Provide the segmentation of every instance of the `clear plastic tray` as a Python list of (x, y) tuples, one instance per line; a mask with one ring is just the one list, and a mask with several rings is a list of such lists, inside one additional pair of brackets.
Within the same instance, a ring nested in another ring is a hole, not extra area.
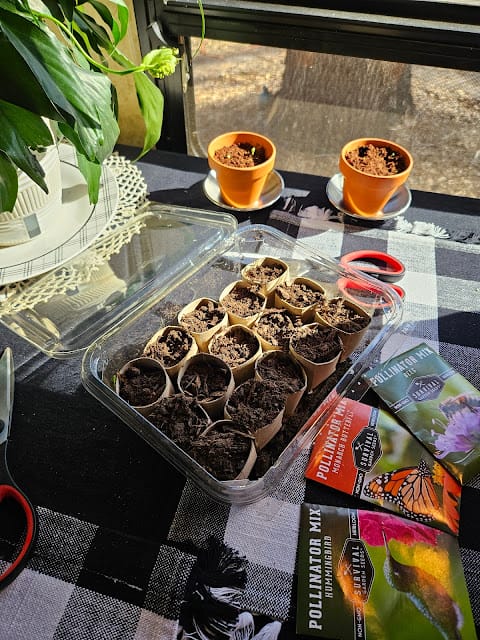
[[(279, 480), (301, 451), (310, 445), (315, 435), (341, 396), (346, 394), (355, 399), (363, 372), (378, 360), (381, 349), (400, 322), (402, 309), (401, 301), (389, 287), (355, 271), (347, 271), (335, 261), (318, 255), (301, 243), (270, 227), (255, 225), (238, 228), (227, 216), (195, 211), (153, 207), (145, 215), (149, 218), (141, 235), (144, 246), (152, 247), (153, 238), (163, 247), (164, 257), (158, 254), (155, 262), (142, 259), (141, 244), (136, 238), (135, 279), (135, 294), (119, 318), (104, 334), (95, 339), (85, 352), (82, 365), (82, 380), (87, 390), (122, 420), (175, 467), (193, 480), (213, 498), (230, 503), (244, 504), (258, 500), (275, 487)], [(314, 393), (305, 398), (305, 406), (298, 415), (303, 419), (296, 433), (263, 474), (248, 480), (218, 481), (150, 422), (131, 407), (114, 392), (113, 376), (126, 361), (140, 354), (148, 339), (163, 326), (176, 323), (177, 314), (182, 307), (198, 297), (217, 298), (227, 284), (241, 278), (241, 270), (245, 265), (263, 256), (281, 258), (289, 264), (291, 277), (304, 276), (321, 282), (330, 295), (336, 295), (339, 278), (348, 277), (361, 286), (364, 302), (377, 304), (367, 333), (357, 351)], [(124, 261), (132, 253), (127, 247)], [(143, 280), (143, 288), (137, 284)]]

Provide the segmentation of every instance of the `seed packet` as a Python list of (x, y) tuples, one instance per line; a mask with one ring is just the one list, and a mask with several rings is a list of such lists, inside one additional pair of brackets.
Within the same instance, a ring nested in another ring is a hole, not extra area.
[(403, 640), (407, 638), (472, 640), (476, 635), (457, 538), (439, 530), (386, 512), (350, 509), (304, 503), (301, 508), (298, 554), (298, 578), (296, 624), (296, 633), (332, 640)]
[(461, 483), (466, 483), (475, 475), (480, 472), (480, 392), (428, 345), (422, 343), (368, 372), (366, 376), (374, 390), (391, 410), (430, 451), (436, 458), (440, 460)]
[(436, 527), (458, 536), (461, 485), (397, 419), (388, 412), (344, 397), (337, 405), (322, 428), (315, 440), (305, 474), (307, 478), (329, 486), (417, 521)]

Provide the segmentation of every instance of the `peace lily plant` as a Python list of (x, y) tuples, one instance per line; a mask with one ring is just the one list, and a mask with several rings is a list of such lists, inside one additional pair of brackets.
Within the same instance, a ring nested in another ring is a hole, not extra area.
[[(11, 211), (15, 204), (18, 187), (18, 169), (24, 172), (46, 191), (43, 170), (32, 152), (40, 150), (54, 142), (50, 128), (75, 146), (80, 171), (86, 179), (91, 203), (97, 203), (102, 163), (111, 153), (120, 133), (117, 119), (118, 107), (115, 89), (109, 78), (109, 74), (121, 75), (132, 74), (135, 82), (136, 94), (145, 125), (144, 145), (140, 157), (155, 145), (160, 136), (163, 116), (163, 95), (150, 77), (162, 78), (174, 73), (178, 60), (178, 50), (164, 46), (145, 55), (140, 65), (135, 65), (118, 48), (126, 34), (129, 21), (129, 11), (123, 0), (112, 0), (116, 15), (99, 0), (84, 1), (80, 0), (0, 0), (0, 211)], [(200, 13), (204, 27), (203, 8), (199, 0)]]

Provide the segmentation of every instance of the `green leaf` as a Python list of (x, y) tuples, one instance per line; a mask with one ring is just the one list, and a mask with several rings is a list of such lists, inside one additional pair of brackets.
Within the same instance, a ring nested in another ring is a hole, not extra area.
[[(3, 14), (0, 9), (0, 22), (4, 34), (23, 58), (43, 88), (44, 92), (54, 105), (65, 115), (71, 125), (74, 123), (81, 146), (79, 151), (92, 161), (96, 159), (103, 159), (110, 154), (119, 135), (118, 125), (112, 109), (112, 86), (107, 76), (101, 73), (84, 69), (74, 63), (67, 49), (46, 27), (37, 25), (22, 16), (11, 14)], [(8, 18), (8, 25), (2, 22), (4, 18)], [(2, 64), (9, 64), (4, 59)]]
[(134, 77), (138, 102), (146, 125), (146, 129), (143, 147), (142, 151), (137, 159), (141, 158), (146, 153), (155, 146), (160, 137), (163, 123), (164, 99), (163, 95), (159, 88), (148, 78), (143, 74), (135, 74)]
[(53, 143), (52, 135), (49, 129), (40, 117), (24, 109), (0, 100), (0, 149), (10, 160), (13, 164), (24, 172), (46, 192), (47, 188), (44, 178), (44, 172), (35, 156), (31, 153), (30, 149), (36, 149), (47, 146)]
[(18, 189), (18, 181), (16, 169), (9, 160), (3, 153), (0, 153), (0, 211), (11, 211), (15, 205)]
[(93, 6), (101, 17), (104, 22), (108, 25), (112, 32), (114, 44), (117, 45), (125, 36), (128, 28), (129, 16), (129, 11), (127, 5), (121, 0), (112, 0), (112, 3), (116, 4), (117, 10), (118, 22), (114, 20), (113, 16), (107, 6), (97, 0), (89, 0), (89, 4)]
[(84, 156), (77, 153), (78, 168), (87, 181), (89, 198), (92, 204), (96, 204), (98, 201), (100, 181), (102, 168), (100, 164), (91, 162)]

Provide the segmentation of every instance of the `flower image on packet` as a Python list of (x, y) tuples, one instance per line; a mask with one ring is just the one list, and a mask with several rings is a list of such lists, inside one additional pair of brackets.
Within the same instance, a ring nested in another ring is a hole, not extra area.
[(461, 483), (465, 483), (480, 472), (480, 392), (426, 343), (422, 343), (376, 367), (365, 374), (373, 389), (392, 411), (429, 450)]
[(411, 519), (443, 530), (458, 536), (459, 526), (461, 485), (395, 417), (386, 411), (344, 397), (338, 403), (316, 437), (305, 473), (305, 477), (371, 503), (376, 504)]
[(406, 638), (420, 638), (424, 640), (470, 640), (476, 637), (475, 628), (457, 539), (449, 534), (417, 522), (411, 522), (394, 514), (305, 503), (301, 505), (298, 553), (296, 629), (299, 634), (335, 640), (402, 640)]

